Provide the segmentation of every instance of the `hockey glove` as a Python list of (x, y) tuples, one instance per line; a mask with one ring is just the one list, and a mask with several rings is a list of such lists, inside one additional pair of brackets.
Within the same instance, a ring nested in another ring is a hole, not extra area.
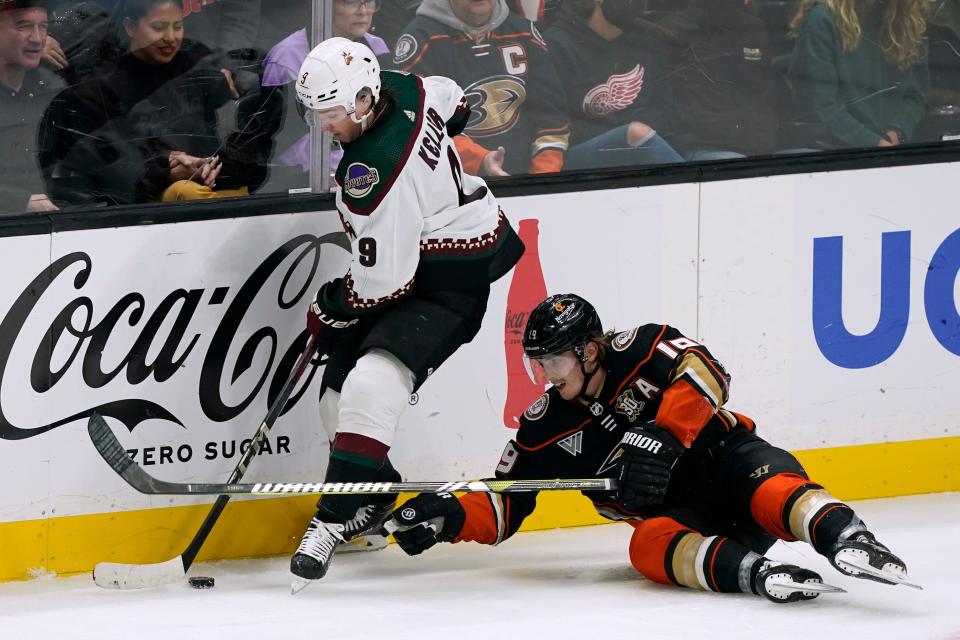
[(417, 555), (430, 548), (438, 542), (453, 542), (464, 526), (466, 514), (458, 499), (450, 493), (430, 494), (425, 493), (417, 496), (394, 510), (391, 519), (387, 524), (387, 529), (392, 532), (401, 549), (409, 555)]
[(622, 455), (620, 465), (617, 499), (625, 507), (633, 511), (646, 506), (661, 504), (666, 493), (673, 467), (684, 449), (680, 443), (670, 432), (651, 422), (626, 431), (621, 442)]
[(358, 318), (350, 318), (335, 310), (329, 300), (328, 296), (330, 292), (338, 283), (339, 279), (324, 284), (317, 293), (308, 310), (307, 317), (307, 329), (315, 338), (319, 353), (329, 353), (331, 343), (335, 340), (338, 335), (358, 322)]

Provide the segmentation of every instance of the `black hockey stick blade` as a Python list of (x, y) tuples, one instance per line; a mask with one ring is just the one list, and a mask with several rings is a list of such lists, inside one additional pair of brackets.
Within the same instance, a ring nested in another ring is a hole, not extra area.
[[(183, 578), (197, 556), (206, 539), (218, 521), (230, 499), (230, 495), (220, 495), (209, 510), (203, 522), (181, 555), (163, 562), (146, 564), (101, 562), (94, 567), (93, 577), (96, 584), (101, 587), (122, 589), (141, 588), (174, 582)], [(285, 408), (294, 388), (311, 363), (315, 365), (324, 364), (325, 360), (320, 357), (314, 358), (316, 354), (316, 341), (312, 335), (308, 335), (303, 351), (288, 375), (280, 392), (271, 405), (263, 421), (257, 429), (247, 449), (241, 456), (235, 468), (228, 479), (228, 483), (239, 482), (252, 460), (259, 452), (273, 425)], [(128, 469), (126, 463), (104, 438), (113, 434), (98, 426), (98, 431), (102, 446), (109, 451), (111, 466), (115, 463), (124, 467), (123, 471), (136, 472)]]
[(177, 485), (159, 480), (149, 475), (137, 464), (131, 459), (103, 418), (98, 413), (93, 413), (88, 422), (88, 433), (96, 449), (113, 470), (129, 484), (142, 493), (148, 494), (167, 493), (177, 494), (185, 492), (177, 490)]

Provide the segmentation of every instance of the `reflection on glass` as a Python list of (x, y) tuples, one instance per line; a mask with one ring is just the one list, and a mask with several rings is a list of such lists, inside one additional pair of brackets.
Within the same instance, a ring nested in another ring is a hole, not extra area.
[(912, 140), (915, 130), (926, 115), (929, 80), (925, 39), (927, 0), (889, 0), (885, 2), (861, 2), (854, 0), (802, 0), (791, 23), (796, 42), (790, 65), (789, 77), (797, 110), (792, 144), (800, 147), (821, 148), (896, 146)]
[[(960, 138), (960, 0), (344, 0), (329, 0), (332, 34), (363, 43), (375, 52), (383, 68), (450, 77), (465, 88), (473, 113), (458, 143), (467, 173), (491, 176), (721, 160), (788, 152), (887, 147)], [(298, 69), (312, 46), (309, 34), (322, 19), (305, 0), (10, 0), (0, 3), (0, 209), (11, 212), (54, 211), (59, 208), (221, 197), (308, 187), (311, 162), (309, 127), (297, 110), (293, 89)], [(334, 169), (342, 154), (336, 143), (328, 152)]]
[[(269, 95), (261, 95), (258, 82), (237, 83), (244, 77), (223, 65), (225, 58), (202, 43), (192, 40), (181, 2), (173, 0), (129, 0), (117, 16), (123, 53), (112, 68), (63, 92), (48, 112), (44, 126), (49, 139), (44, 149), (43, 164), (50, 183), (60, 196), (75, 203), (101, 203), (112, 204), (201, 199), (247, 195), (263, 182), (272, 133), (279, 123), (279, 111)], [(218, 110), (232, 100), (236, 100), (237, 131), (221, 138)]]
[(451, 78), (464, 88), (473, 113), (465, 131), (470, 145), (458, 145), (467, 172), (485, 175), (484, 161), (495, 152), (502, 155), (502, 168), (507, 174), (556, 172), (562, 168), (570, 133), (569, 116), (564, 104), (564, 90), (541, 34), (531, 22), (512, 12), (504, 0), (424, 0), (396, 43), (394, 50), (394, 64), (402, 70), (424, 75), (439, 75)]
[(740, 0), (692, 0), (686, 9), (669, 13), (658, 23), (674, 57), (668, 69), (670, 92), (665, 106), (675, 118), (669, 139), (687, 160), (717, 160), (772, 153), (776, 150), (779, 119), (776, 112), (774, 50), (770, 43), (770, 31), (754, 5)]
[[(377, 55), (382, 67), (389, 68), (390, 50), (384, 40), (370, 32), (374, 16), (380, 7), (380, 0), (332, 0), (333, 35), (361, 42), (366, 45)], [(307, 29), (303, 28), (292, 33), (271, 48), (264, 61), (263, 86), (288, 86), (293, 83), (302, 64), (312, 47)], [(288, 122), (277, 158), (277, 164), (287, 167), (299, 167), (303, 174), (310, 172), (310, 142), (308, 126), (305, 122)], [(335, 170), (343, 153), (338, 146), (331, 149), (331, 171)], [(290, 134), (297, 134), (292, 139)]]
[(960, 0), (936, 0), (928, 24), (929, 60), (931, 75), (931, 85), (928, 97), (930, 108), (928, 118), (922, 124), (917, 138), (924, 140), (960, 140)]
[(566, 96), (566, 106), (571, 116), (571, 144), (564, 166), (567, 170), (682, 162), (682, 158), (671, 144), (669, 132), (672, 128), (668, 53), (665, 40), (653, 29), (641, 30), (637, 25), (635, 12), (622, 10), (624, 5), (605, 5), (586, 0), (571, 0), (563, 5), (556, 21), (545, 33), (555, 64), (566, 72), (563, 84)]

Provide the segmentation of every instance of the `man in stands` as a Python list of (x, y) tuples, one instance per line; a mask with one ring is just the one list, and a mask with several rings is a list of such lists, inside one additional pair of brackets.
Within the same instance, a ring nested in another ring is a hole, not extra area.
[(563, 107), (564, 94), (546, 45), (533, 23), (511, 13), (505, 0), (423, 0), (414, 18), (397, 41), (394, 51), (394, 63), (399, 69), (425, 76), (438, 75), (450, 77), (464, 88), (473, 115), (457, 145), (467, 172), (483, 175), (556, 172), (562, 169), (569, 136), (569, 122)]
[(565, 96), (572, 121), (572, 138), (565, 169), (578, 169), (683, 162), (682, 158), (669, 143), (670, 135), (661, 135), (673, 118), (673, 107), (668, 77), (673, 70), (665, 54), (665, 43), (650, 30), (642, 31), (635, 27), (636, 8), (630, 0), (567, 0), (560, 9), (559, 15), (545, 35), (556, 63), (567, 75), (564, 82)]
[(58, 211), (57, 207), (45, 193), (42, 179), (37, 160), (37, 127), (43, 113), (59, 89), (59, 82), (52, 73), (39, 68), (47, 33), (47, 10), (42, 0), (0, 0), (0, 209), (4, 212), (43, 212)]
[(685, 8), (668, 14), (657, 23), (665, 29), (675, 50), (671, 76), (672, 98), (678, 134), (671, 137), (671, 142), (689, 161), (706, 161), (774, 153), (779, 123), (774, 108), (776, 100), (773, 58), (768, 29), (756, 6), (743, 0), (691, 0)]

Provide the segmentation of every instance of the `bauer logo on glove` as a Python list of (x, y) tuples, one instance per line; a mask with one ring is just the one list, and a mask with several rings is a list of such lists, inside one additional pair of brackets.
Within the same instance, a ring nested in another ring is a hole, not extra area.
[(329, 354), (333, 344), (344, 331), (359, 323), (359, 318), (350, 318), (338, 312), (331, 301), (331, 296), (335, 297), (335, 292), (342, 283), (341, 277), (323, 285), (316, 295), (307, 311), (307, 331), (314, 336), (318, 353)]

